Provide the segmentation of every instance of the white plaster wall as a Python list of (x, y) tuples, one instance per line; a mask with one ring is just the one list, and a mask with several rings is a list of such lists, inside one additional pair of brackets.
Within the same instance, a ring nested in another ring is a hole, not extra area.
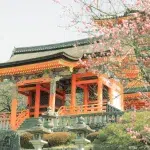
[(120, 93), (114, 90), (113, 93), (113, 106), (121, 110), (121, 95), (119, 94)]

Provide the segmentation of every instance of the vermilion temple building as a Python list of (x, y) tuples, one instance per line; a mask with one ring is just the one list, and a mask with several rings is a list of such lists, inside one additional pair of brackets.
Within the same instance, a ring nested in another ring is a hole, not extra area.
[[(140, 92), (143, 88), (144, 84), (142, 81), (136, 81), (134, 80), (128, 83), (125, 88), (120, 81), (108, 76), (105, 74), (95, 74), (86, 69), (84, 65), (79, 63), (79, 58), (86, 61), (87, 59), (84, 54), (87, 53), (88, 48), (88, 53), (92, 53), (92, 48), (93, 44), (96, 39), (84, 39), (80, 40), (56, 44), (29, 47), (25, 47), (15, 48), (10, 59), (5, 63), (0, 64), (0, 72), (1, 82), (5, 79), (11, 79), (15, 85), (13, 98), (12, 103), (12, 108), (10, 117), (10, 121), (12, 129), (17, 129), (23, 122), (25, 120), (30, 117), (39, 117), (49, 106), (61, 116), (84, 114), (92, 114), (106, 111), (106, 105), (109, 104), (116, 108), (120, 110), (129, 109), (135, 107), (138, 109), (146, 105), (145, 98), (143, 101)], [(28, 109), (21, 112), (17, 114), (17, 104), (19, 100), (17, 97), (17, 92), (27, 97), (27, 103)], [(134, 69), (128, 70), (122, 70), (123, 74), (128, 78), (132, 79), (138, 76), (139, 70), (135, 65)], [(99, 53), (95, 54), (99, 57), (100, 61), (105, 61), (105, 58), (110, 56), (108, 49), (104, 54)], [(150, 92), (145, 91), (146, 94)], [(123, 60), (126, 62), (129, 60)]]

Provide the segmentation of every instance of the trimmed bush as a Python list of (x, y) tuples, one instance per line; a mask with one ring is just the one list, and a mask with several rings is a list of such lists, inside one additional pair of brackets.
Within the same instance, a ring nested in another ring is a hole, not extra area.
[[(43, 140), (47, 141), (48, 143), (48, 145), (44, 145), (45, 149), (47, 147), (57, 146), (64, 145), (71, 143), (71, 141), (75, 138), (75, 134), (73, 134), (66, 132), (56, 132), (54, 133), (48, 134), (44, 134), (43, 136)], [(29, 133), (26, 133), (20, 136), (20, 143), (22, 148), (31, 149), (33, 149), (33, 147), (31, 143), (29, 142), (33, 137), (33, 135)]]
[(95, 133), (91, 133), (87, 135), (87, 139), (91, 141), (92, 142), (96, 139), (99, 134), (99, 132), (93, 132)]
[(71, 143), (71, 142), (75, 137), (75, 135), (67, 132), (54, 132), (56, 133), (47, 134), (46, 133), (43, 137), (44, 140), (48, 141), (48, 146), (44, 146), (46, 147), (49, 147), (62, 145)]
[(20, 144), (22, 148), (29, 149), (33, 149), (34, 148), (30, 142), (29, 142), (33, 137), (33, 135), (29, 133), (26, 133), (20, 136)]

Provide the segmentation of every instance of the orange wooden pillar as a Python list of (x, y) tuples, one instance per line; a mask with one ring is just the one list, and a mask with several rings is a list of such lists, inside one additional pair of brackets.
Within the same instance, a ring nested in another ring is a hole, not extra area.
[(17, 111), (17, 103), (18, 105), (17, 98), (17, 94), (18, 90), (17, 92), (17, 87), (18, 86), (14, 85), (13, 90), (13, 98), (11, 104), (11, 110), (10, 121), (10, 125), (12, 130), (16, 130), (16, 125)]
[(52, 111), (55, 111), (55, 105), (56, 91), (56, 81), (54, 78), (52, 81), (51, 79), (50, 85), (50, 89), (49, 102), (49, 106), (51, 107)]
[(98, 86), (97, 93), (97, 98), (99, 106), (100, 106), (100, 110), (102, 111), (102, 107), (103, 95), (103, 86), (101, 77), (98, 77), (98, 84), (97, 82)]
[(88, 105), (89, 94), (88, 87), (89, 86), (85, 85), (84, 90), (84, 100), (83, 104), (86, 105)]
[(34, 116), (35, 118), (39, 117), (40, 101), (40, 84), (37, 84), (36, 87), (36, 92), (35, 103)]
[(72, 76), (71, 89), (71, 102), (70, 103), (71, 107), (74, 107), (76, 104), (76, 76), (74, 73)]
[(11, 108), (11, 113), (10, 120), (11, 128), (12, 130), (16, 130), (16, 124), (17, 110), (17, 99), (13, 99), (12, 101)]

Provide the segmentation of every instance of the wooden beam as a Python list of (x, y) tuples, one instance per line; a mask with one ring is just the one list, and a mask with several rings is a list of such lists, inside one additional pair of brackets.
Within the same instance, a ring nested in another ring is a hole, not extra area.
[(36, 87), (27, 87), (23, 88), (19, 87), (18, 90), (18, 91), (22, 92), (35, 91), (36, 89)]
[(18, 93), (19, 93), (25, 96), (29, 96), (30, 95), (25, 92), (18, 91)]
[(88, 73), (79, 73), (74, 75), (76, 75), (76, 79), (78, 79), (84, 77), (97, 76), (96, 74), (95, 76), (95, 74), (91, 72), (86, 72)]
[(0, 69), (0, 76), (10, 75), (21, 74), (32, 74), (36, 73), (43, 72), (43, 70), (56, 68), (64, 68), (66, 66), (70, 67), (74, 67), (79, 65), (77, 61), (75, 62), (70, 62), (63, 59), (56, 59), (58, 60), (53, 60), (44, 62), (28, 64), (24, 65), (11, 67), (3, 68)]
[(42, 85), (40, 86), (41, 90), (42, 91), (44, 91), (48, 93), (51, 91), (49, 89), (42, 86)]
[(98, 101), (96, 100), (91, 100), (93, 101), (89, 100), (88, 103), (89, 104), (98, 104)]
[(77, 85), (77, 87), (84, 89), (85, 89), (85, 86), (83, 85)]
[(88, 84), (97, 83), (99, 81), (96, 79), (92, 79), (94, 80), (86, 80), (80, 81), (76, 81), (76, 85), (84, 84)]
[(64, 96), (57, 94), (56, 93), (56, 98), (59, 98), (60, 100), (64, 100)]
[(17, 86), (21, 86), (34, 84), (37, 85), (35, 84), (48, 83), (51, 81), (51, 78), (40, 78), (38, 79), (33, 79), (29, 80), (21, 81), (17, 83)]

